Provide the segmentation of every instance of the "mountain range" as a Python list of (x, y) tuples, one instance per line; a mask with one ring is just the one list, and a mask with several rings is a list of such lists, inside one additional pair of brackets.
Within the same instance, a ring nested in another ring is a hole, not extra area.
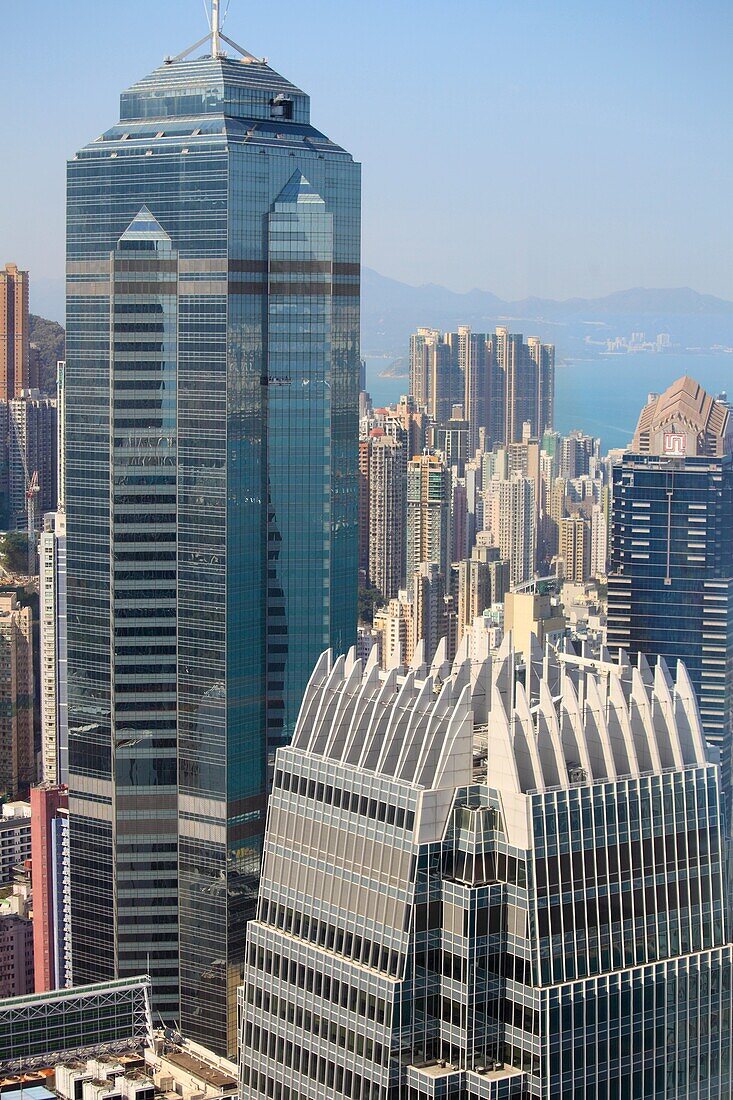
[(637, 288), (616, 292), (600, 298), (573, 298), (560, 301), (530, 297), (516, 301), (506, 301), (490, 292), (476, 289), (465, 293), (458, 293), (436, 284), (412, 286), (384, 276), (369, 268), (362, 270), (362, 350), (365, 355), (400, 356), (406, 354), (410, 333), (420, 326), (451, 330), (464, 323), (477, 331), (490, 331), (498, 324), (558, 343), (564, 354), (578, 354), (578, 341), (585, 348), (587, 336), (596, 328), (600, 339), (642, 331), (654, 337), (658, 332), (669, 332), (675, 342), (684, 347), (733, 343), (733, 302), (687, 288)]

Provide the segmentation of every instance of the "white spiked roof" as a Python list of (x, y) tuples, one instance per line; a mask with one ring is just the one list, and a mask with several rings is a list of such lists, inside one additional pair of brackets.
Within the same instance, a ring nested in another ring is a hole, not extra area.
[(451, 666), (442, 646), (428, 670), (421, 647), (417, 648), (412, 667), (380, 671), (374, 650), (364, 665), (353, 650), (335, 660), (329, 650), (320, 657), (306, 688), (292, 744), (295, 749), (396, 780), (423, 790), (443, 790), (474, 783), (474, 739), (480, 739), (487, 759), (486, 783), (499, 790), (520, 794), (707, 763), (707, 752), (693, 688), (685, 667), (678, 663), (674, 681), (661, 657), (651, 666), (642, 656), (634, 667), (622, 651), (617, 662), (584, 658), (547, 647), (544, 654), (537, 650), (529, 666), (520, 661), (508, 635), (497, 655), (472, 663), (464, 645)]

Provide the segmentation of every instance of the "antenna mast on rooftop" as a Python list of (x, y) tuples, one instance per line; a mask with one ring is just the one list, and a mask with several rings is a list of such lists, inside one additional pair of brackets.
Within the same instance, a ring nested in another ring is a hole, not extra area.
[(211, 45), (211, 58), (218, 59), (226, 55), (220, 44), (224, 42), (239, 54), (242, 61), (246, 63), (255, 62), (263, 63), (265, 59), (259, 59), (239, 45), (223, 33), (221, 26), (222, 22), (220, 8), (220, 0), (211, 0), (211, 8), (210, 29), (206, 35), (191, 46), (174, 57), (166, 57), (166, 63), (170, 64), (184, 59), (208, 41)]

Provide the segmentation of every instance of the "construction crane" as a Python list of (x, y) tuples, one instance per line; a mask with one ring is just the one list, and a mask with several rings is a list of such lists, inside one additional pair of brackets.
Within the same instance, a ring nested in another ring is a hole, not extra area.
[(29, 577), (35, 576), (36, 554), (36, 499), (40, 491), (38, 472), (34, 470), (29, 480), (25, 469), (27, 483), (26, 498), (27, 531), (28, 539), (28, 573)]

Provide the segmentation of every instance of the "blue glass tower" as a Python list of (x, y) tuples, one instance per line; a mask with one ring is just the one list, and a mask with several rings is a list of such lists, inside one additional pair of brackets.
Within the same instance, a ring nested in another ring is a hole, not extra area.
[(622, 648), (633, 658), (640, 654), (660, 653), (671, 668), (681, 659), (686, 666), (697, 695), (705, 737), (720, 749), (725, 789), (730, 794), (733, 706), (733, 422), (726, 404), (709, 396), (695, 380), (683, 376), (662, 395), (653, 395), (641, 414), (632, 446), (613, 471), (612, 567), (608, 584), (608, 648), (615, 657)]
[(120, 122), (74, 156), (68, 167), (67, 443), (69, 734), (74, 980), (81, 983), (150, 971), (155, 1011), (213, 1049), (233, 1052), (236, 1045), (236, 988), (242, 976), (246, 923), (256, 903), (270, 756), (290, 737), (309, 672), (323, 648), (345, 649), (355, 633), (357, 597), (357, 422), (359, 369), (360, 173), (352, 157), (311, 126), (309, 98), (260, 60), (223, 56), (215, 31), (210, 56), (169, 62), (122, 94)]

